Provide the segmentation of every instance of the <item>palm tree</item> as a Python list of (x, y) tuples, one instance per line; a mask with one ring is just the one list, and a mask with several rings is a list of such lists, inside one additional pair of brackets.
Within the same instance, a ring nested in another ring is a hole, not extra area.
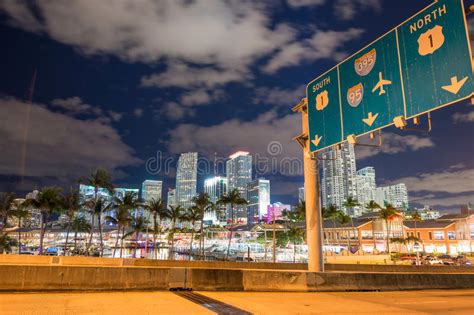
[(21, 254), (21, 236), (22, 220), (30, 217), (30, 213), (27, 209), (25, 202), (21, 203), (15, 204), (15, 207), (12, 213), (12, 217), (16, 218), (18, 223), (18, 254)]
[(185, 220), (191, 223), (191, 236), (190, 247), (189, 258), (190, 258), (192, 254), (194, 237), (195, 233), (195, 229), (194, 228), (197, 221), (201, 221), (202, 222), (203, 217), (201, 213), (201, 209), (196, 206), (192, 206), (194, 207), (189, 208), (185, 214), (184, 217)]
[[(381, 208), (381, 206), (373, 200), (370, 200), (365, 206), (366, 209), (370, 210), (370, 212), (374, 212), (378, 209), (379, 211)], [(375, 227), (374, 224), (374, 220), (372, 220), (372, 225), (371, 223), (372, 229), (373, 247), (374, 254), (377, 249), (376, 246)]]
[(50, 218), (52, 214), (57, 213), (62, 209), (63, 203), (61, 193), (62, 189), (58, 187), (45, 187), (39, 192), (35, 198), (27, 199), (25, 202), (25, 206), (35, 208), (40, 210), (41, 216), (41, 227), (40, 238), (39, 255), (43, 255), (43, 245), (44, 237), (47, 227)]
[(365, 206), (366, 209), (371, 211), (372, 212), (377, 211), (375, 210), (380, 209), (380, 205), (373, 200), (370, 200)]
[(16, 197), (15, 193), (10, 192), (6, 192), (8, 193), (0, 193), (0, 217), (1, 229), (3, 229), (6, 227), (8, 219), (12, 214), (13, 208), (13, 202)]
[(112, 178), (110, 174), (106, 169), (102, 168), (98, 168), (87, 178), (83, 178), (79, 179), (79, 182), (84, 184), (90, 186), (94, 187), (94, 198), (98, 199), (98, 192), (100, 188), (106, 189), (112, 196), (114, 193), (114, 186), (112, 183)]
[[(156, 246), (157, 233), (160, 229), (161, 224), (161, 220), (165, 218), (167, 211), (165, 203), (160, 199), (156, 199), (152, 198), (152, 199), (148, 201), (148, 203), (144, 206), (146, 210), (148, 210), (152, 217), (153, 221), (153, 247), (155, 255), (157, 255)], [(160, 224), (158, 224), (158, 220), (160, 220)]]
[(65, 239), (64, 252), (63, 254), (65, 257), (68, 246), (69, 236), (71, 229), (72, 223), (77, 213), (81, 208), (83, 204), (81, 198), (79, 190), (71, 188), (69, 192), (64, 198), (64, 205), (66, 210), (65, 213), (68, 219), (67, 226), (66, 241)]
[(178, 221), (183, 219), (184, 209), (183, 207), (178, 205), (179, 206), (170, 206), (168, 213), (168, 216), (171, 221), (171, 223), (169, 231), (169, 236), (171, 239), (171, 245), (169, 255), (169, 259), (174, 259), (174, 254), (173, 256), (174, 248), (174, 238), (175, 228), (176, 224)]
[(90, 233), (91, 229), (91, 225), (90, 224), (85, 218), (81, 217), (75, 217), (71, 225), (71, 229), (74, 233), (74, 252), (78, 251), (77, 250), (77, 234), (80, 233)]
[(201, 255), (204, 256), (204, 237), (203, 230), (204, 214), (209, 211), (215, 211), (216, 209), (215, 205), (214, 204), (211, 200), (209, 195), (206, 193), (201, 193), (197, 196), (193, 197), (192, 201), (195, 205), (196, 208), (199, 215), (200, 227), (200, 248), (199, 250)]
[[(118, 244), (119, 238), (121, 241), (120, 258), (122, 258), (123, 241), (125, 233), (126, 228), (131, 225), (133, 219), (128, 209), (126, 208), (116, 208), (114, 212), (114, 216), (107, 216), (106, 219), (109, 222), (117, 226), (117, 231), (116, 240), (113, 253), (113, 257), (115, 257), (116, 251)], [(120, 238), (120, 232), (122, 232), (122, 237)]]
[(389, 254), (390, 256), (390, 222), (391, 220), (397, 213), (396, 209), (390, 204), (386, 204), (385, 208), (381, 208), (379, 215), (380, 219), (384, 220), (385, 224), (386, 224), (387, 234), (386, 242), (388, 255)]
[(296, 261), (296, 245), (300, 243), (301, 243), (304, 237), (304, 231), (300, 228), (293, 224), (291, 224), (287, 232), (289, 239), (292, 241), (293, 245), (293, 263), (297, 262)]
[(230, 229), (229, 238), (229, 239), (227, 251), (225, 259), (227, 260), (229, 256), (231, 243), (232, 239), (233, 230), (233, 226), (235, 219), (235, 211), (234, 207), (237, 206), (241, 206), (246, 205), (249, 203), (248, 202), (245, 198), (241, 197), (240, 193), (238, 189), (234, 189), (228, 193), (221, 196), (217, 203), (220, 204), (226, 205), (230, 205), (231, 211), (231, 221), (229, 231)]
[(92, 241), (94, 230), (94, 217), (97, 217), (98, 221), (98, 225), (100, 244), (100, 257), (102, 257), (104, 248), (103, 244), (102, 225), (102, 214), (110, 210), (113, 206), (113, 204), (107, 201), (103, 198), (92, 199), (88, 200), (85, 204), (87, 208), (88, 208), (92, 218), (91, 220), (92, 224), (91, 223), (92, 230), (91, 230), (89, 242), (87, 247), (87, 251), (89, 251)]
[(9, 234), (7, 233), (3, 233), (5, 234), (0, 234), (0, 254), (2, 254), (5, 252), (11, 252), (13, 246), (16, 246), (16, 241), (7, 235)]
[(121, 238), (126, 238), (126, 237), (134, 235), (135, 244), (132, 258), (136, 258), (136, 251), (138, 247), (138, 242), (140, 235), (141, 232), (145, 232), (148, 224), (148, 222), (145, 217), (141, 215), (135, 218), (134, 218), (131, 225), (132, 231), (122, 236), (124, 237)]
[(328, 220), (332, 221), (333, 225), (334, 231), (333, 230), (335, 243), (337, 245), (339, 245), (338, 236), (337, 237), (336, 227), (336, 223), (341, 215), (342, 212), (334, 205), (330, 205), (330, 206), (326, 208), (323, 215), (324, 215), (324, 219), (328, 219)]
[[(337, 222), (342, 226), (340, 227), (347, 225), (350, 221), (351, 223), (351, 217), (345, 214), (341, 211), (340, 210), (339, 214), (336, 219), (337, 219)], [(348, 232), (347, 234), (347, 238), (346, 238), (348, 250), (348, 254), (350, 251), (350, 236)]]
[[(106, 189), (110, 195), (114, 196), (114, 187), (112, 182), (112, 178), (110, 174), (106, 169), (100, 167), (93, 171), (90, 176), (86, 178), (79, 178), (79, 182), (84, 184), (90, 186), (94, 187), (94, 200), (98, 203), (99, 195), (98, 193), (100, 188)], [(90, 245), (92, 241), (92, 237), (94, 228), (94, 220), (95, 216), (93, 214), (91, 217), (91, 225), (92, 231), (89, 243), (87, 250), (89, 250)]]
[(354, 224), (353, 222), (353, 218), (355, 211), (355, 207), (359, 207), (360, 205), (358, 201), (354, 198), (351, 196), (349, 196), (343, 205), (346, 209), (350, 209), (352, 215), (349, 216), (350, 221), (352, 229), (352, 230), (356, 235), (355, 230)]
[(110, 221), (117, 225), (117, 238), (114, 250), (114, 257), (118, 243), (118, 240), (120, 229), (122, 229), (121, 247), (120, 252), (120, 257), (122, 258), (123, 241), (126, 228), (131, 224), (133, 219), (131, 215), (132, 210), (134, 210), (138, 208), (142, 205), (141, 200), (135, 192), (130, 191), (126, 191), (122, 198), (116, 197), (114, 199), (115, 218), (107, 217)]

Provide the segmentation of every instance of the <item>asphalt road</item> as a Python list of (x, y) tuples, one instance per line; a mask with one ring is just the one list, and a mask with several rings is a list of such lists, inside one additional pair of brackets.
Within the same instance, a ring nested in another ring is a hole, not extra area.
[(414, 314), (474, 314), (474, 290), (441, 290), (437, 291), (368, 292), (322, 293), (210, 292), (176, 292), (117, 292), (87, 293), (0, 293), (0, 314), (149, 314), (303, 314)]

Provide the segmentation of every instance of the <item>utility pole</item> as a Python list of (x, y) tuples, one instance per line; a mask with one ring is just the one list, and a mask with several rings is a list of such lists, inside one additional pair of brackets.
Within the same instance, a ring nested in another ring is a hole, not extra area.
[(324, 260), (322, 250), (322, 222), (320, 196), (320, 187), (318, 163), (318, 159), (311, 156), (310, 149), (310, 145), (308, 121), (308, 104), (305, 97), (300, 103), (293, 108), (293, 112), (300, 112), (302, 115), (302, 133), (293, 139), (303, 147), (304, 175), (304, 183), (306, 203), (306, 235), (308, 251), (308, 272), (324, 272)]

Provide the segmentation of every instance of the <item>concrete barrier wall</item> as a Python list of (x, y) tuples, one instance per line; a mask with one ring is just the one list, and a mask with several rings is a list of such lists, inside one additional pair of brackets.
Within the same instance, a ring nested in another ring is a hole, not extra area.
[(94, 267), (62, 266), (42, 266), (24, 265), (20, 266), (10, 265), (0, 265), (0, 291), (39, 291), (58, 290), (62, 291), (79, 290), (168, 290), (169, 277), (169, 268), (137, 268), (115, 267)]
[[(200, 268), (223, 269), (237, 269), (241, 270), (246, 269), (291, 270), (307, 270), (307, 265), (303, 263), (291, 264), (293, 263), (275, 263), (232, 262), (216, 261), (151, 260), (145, 259), (84, 257), (76, 256), (40, 256), (18, 255), (0, 255), (0, 264), (29, 265), (51, 265), (74, 266), (113, 266), (118, 267), (122, 266), (133, 267), (159, 267), (182, 268)], [(396, 272), (429, 273), (437, 272), (448, 273), (474, 273), (474, 267), (470, 266), (441, 266), (437, 265), (431, 266), (390, 265), (356, 264), (325, 264), (325, 271), (332, 271), (369, 272)]]
[(350, 291), (387, 290), (442, 289), (451, 289), (474, 288), (474, 274), (447, 273), (426, 273), (422, 274), (404, 273), (370, 273), (350, 272), (312, 273), (300, 271), (252, 270), (193, 268), (143, 267), (112, 267), (102, 266), (96, 267), (86, 266), (0, 265), (0, 291), (45, 291), (98, 290), (168, 290), (174, 288), (187, 288), (195, 290), (220, 291), (293, 291), (297, 292), (316, 291)]

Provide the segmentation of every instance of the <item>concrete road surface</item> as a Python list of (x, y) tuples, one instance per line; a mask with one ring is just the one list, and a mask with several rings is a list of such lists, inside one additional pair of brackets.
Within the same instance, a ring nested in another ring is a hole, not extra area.
[(442, 290), (436, 291), (371, 292), (323, 293), (289, 293), (235, 292), (132, 292), (74, 293), (0, 293), (0, 314), (149, 314), (303, 314), (316, 314), (320, 313), (333, 314), (474, 314), (474, 290)]

